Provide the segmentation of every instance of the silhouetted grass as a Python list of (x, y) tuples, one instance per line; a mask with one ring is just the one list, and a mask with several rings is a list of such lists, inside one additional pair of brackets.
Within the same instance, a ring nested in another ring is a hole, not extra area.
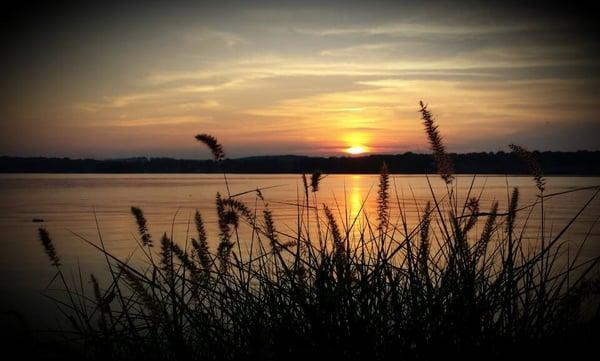
[[(598, 194), (598, 188), (571, 221), (555, 235), (545, 236), (542, 229), (537, 249), (523, 243), (526, 227), (517, 228), (517, 221), (527, 225), (533, 207), (543, 206), (544, 186), (541, 169), (532, 167), (539, 193), (535, 204), (519, 205), (519, 189), (513, 189), (507, 211), (500, 210), (497, 201), (491, 204), (488, 212), (482, 212), (481, 196), (459, 199), (454, 191), (452, 168), (431, 113), (422, 102), (420, 110), (441, 176), (447, 186), (442, 197), (431, 186), (431, 200), (420, 210), (417, 224), (410, 224), (403, 209), (396, 224), (390, 217), (390, 183), (386, 165), (381, 168), (376, 222), (363, 210), (347, 222), (326, 205), (319, 205), (317, 195), (323, 176), (316, 171), (309, 180), (302, 174), (304, 193), (297, 198), (298, 220), (293, 234), (279, 232), (263, 193), (257, 188), (255, 206), (249, 207), (234, 196), (215, 196), (218, 219), (217, 250), (211, 250), (200, 212), (195, 214), (196, 236), (177, 244), (165, 233), (158, 247), (153, 247), (143, 211), (131, 208), (139, 228), (140, 248), (146, 259), (145, 266), (135, 266), (126, 259), (117, 259), (106, 248), (79, 237), (104, 254), (110, 274), (108, 285), (101, 285), (96, 277), (91, 277), (93, 296), (86, 296), (85, 287), (75, 290), (68, 285), (48, 232), (40, 230), (42, 245), (59, 274), (68, 298), (57, 298), (57, 304), (73, 326), (64, 336), (77, 344), (84, 357), (106, 359), (166, 359), (231, 360), (344, 359), (361, 360), (412, 359), (545, 357), (576, 353), (590, 345), (598, 329), (598, 279), (594, 277), (599, 259), (579, 260), (580, 251), (565, 264), (558, 259), (564, 243), (563, 235)], [(218, 161), (225, 155), (215, 137), (204, 135), (198, 139), (208, 145)], [(581, 310), (585, 302), (591, 302), (589, 318)], [(249, 236), (240, 239), (238, 228), (247, 227)]]

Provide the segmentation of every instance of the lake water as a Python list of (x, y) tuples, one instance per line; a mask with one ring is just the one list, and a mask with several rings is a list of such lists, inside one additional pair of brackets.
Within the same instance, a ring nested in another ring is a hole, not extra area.
[[(210, 245), (216, 248), (216, 216), (214, 199), (217, 192), (227, 196), (227, 190), (221, 174), (204, 174), (101, 175), (93, 174), (70, 175), (61, 174), (0, 174), (0, 254), (1, 310), (16, 310), (34, 317), (46, 317), (48, 304), (39, 293), (51, 279), (53, 272), (37, 238), (37, 228), (43, 226), (49, 229), (63, 263), (75, 273), (78, 263), (85, 272), (102, 273), (105, 266), (98, 252), (72, 234), (73, 231), (94, 242), (98, 242), (98, 231), (94, 217), (94, 209), (107, 249), (121, 257), (127, 257), (135, 248), (136, 227), (129, 208), (133, 205), (141, 207), (145, 211), (154, 239), (174, 227), (175, 241), (184, 241), (189, 222), (197, 208), (202, 214), (210, 236)], [(295, 205), (304, 193), (300, 175), (236, 175), (228, 175), (229, 193), (234, 194), (262, 187), (273, 187), (262, 191), (280, 231), (293, 233), (296, 226), (297, 209)], [(323, 179), (317, 196), (318, 204), (327, 203), (339, 216), (341, 222), (347, 224), (357, 214), (365, 199), (365, 211), (375, 217), (378, 175), (331, 175)], [(488, 211), (494, 199), (499, 201), (501, 210), (505, 209), (510, 188), (519, 187), (521, 191), (521, 206), (535, 201), (536, 189), (530, 177), (480, 176), (475, 178), (473, 195), (481, 195), (481, 211)], [(410, 224), (416, 224), (416, 213), (432, 195), (424, 175), (392, 175), (391, 180), (391, 197), (392, 209), (405, 208)], [(593, 189), (554, 197), (546, 201), (547, 219), (546, 233), (556, 233), (594, 193)], [(563, 239), (577, 245), (600, 215), (600, 200), (594, 200)], [(600, 177), (548, 177), (546, 194), (565, 191), (576, 188), (600, 185)], [(600, 232), (593, 226), (582, 257), (593, 257), (600, 254)], [(457, 176), (457, 193), (464, 198), (473, 178), (473, 176)], [(435, 193), (441, 196), (447, 191), (438, 177), (430, 176)], [(239, 197), (250, 206), (261, 205), (254, 191)], [(534, 240), (539, 229), (539, 213), (534, 212), (529, 223)], [(391, 219), (395, 223), (399, 212), (393, 211)], [(33, 218), (44, 219), (43, 223), (32, 223)]]

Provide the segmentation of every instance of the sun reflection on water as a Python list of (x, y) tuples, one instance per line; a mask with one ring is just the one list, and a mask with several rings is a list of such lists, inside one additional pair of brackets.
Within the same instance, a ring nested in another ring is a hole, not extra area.
[(350, 205), (350, 211), (351, 221), (355, 219), (358, 215), (361, 210), (362, 205), (363, 201), (362, 197), (360, 184), (361, 182), (361, 175), (352, 175), (351, 178), (351, 182)]

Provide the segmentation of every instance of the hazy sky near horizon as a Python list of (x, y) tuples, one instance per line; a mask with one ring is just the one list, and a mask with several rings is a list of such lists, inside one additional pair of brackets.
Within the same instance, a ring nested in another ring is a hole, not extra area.
[(104, 158), (146, 155), (205, 159), (209, 154), (193, 139), (196, 133), (211, 133), (220, 139), (230, 157), (265, 154), (335, 155), (354, 145), (375, 153), (422, 152), (428, 149), (417, 110), (421, 98), (431, 106), (450, 152), (499, 151), (512, 141), (532, 149), (551, 150), (600, 149), (600, 50), (591, 8), (573, 4), (568, 7), (534, 7), (466, 1), (426, 2), (328, 2), (322, 1), (274, 2), (125, 2), (115, 5), (7, 5), (2, 5), (3, 30), (0, 91), (0, 155), (89, 157)]

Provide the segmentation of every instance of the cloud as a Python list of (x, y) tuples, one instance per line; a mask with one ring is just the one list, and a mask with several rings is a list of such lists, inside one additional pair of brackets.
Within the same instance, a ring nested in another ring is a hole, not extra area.
[[(3, 131), (9, 134), (26, 129), (33, 139), (46, 139), (58, 149), (71, 143), (83, 146), (94, 139), (95, 149), (109, 152), (117, 141), (125, 142), (120, 151), (143, 151), (143, 146), (183, 153), (190, 134), (201, 130), (215, 133), (232, 145), (236, 154), (335, 151), (356, 136), (378, 151), (417, 150), (426, 146), (416, 108), (420, 99), (430, 102), (452, 151), (497, 147), (496, 139), (518, 138), (538, 126), (547, 128), (558, 147), (576, 146), (579, 140), (557, 137), (570, 124), (583, 129), (597, 121), (599, 60), (596, 42), (563, 17), (501, 7), (413, 3), (368, 5), (358, 4), (310, 4), (262, 4), (232, 9), (216, 5), (172, 11), (158, 17), (113, 17), (109, 25), (97, 20), (65, 28), (64, 34), (22, 50), (25, 55), (17, 68), (23, 75), (9, 75), (6, 90)], [(23, 140), (22, 149), (37, 146)], [(95, 137), (102, 130), (104, 145)], [(48, 127), (49, 118), (57, 124)]]

